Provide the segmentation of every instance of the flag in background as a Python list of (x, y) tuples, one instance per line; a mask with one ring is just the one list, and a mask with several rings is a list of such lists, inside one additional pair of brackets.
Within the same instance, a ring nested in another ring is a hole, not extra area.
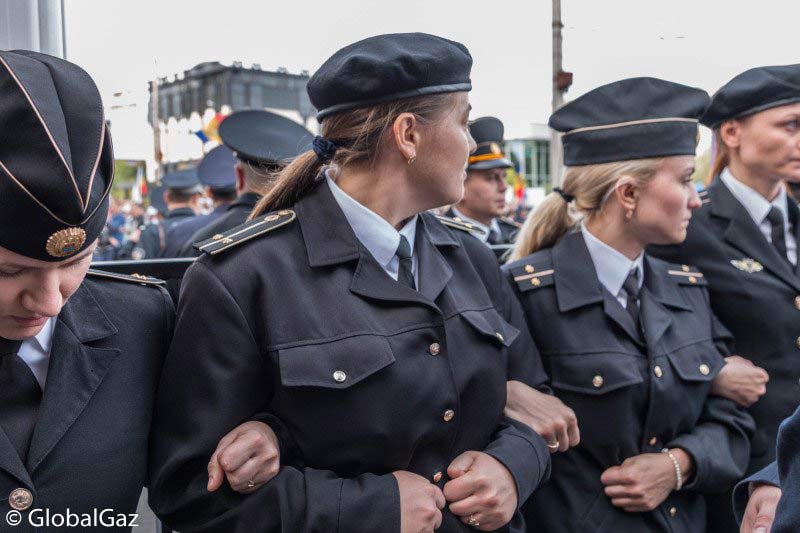
[(520, 204), (523, 202), (525, 195), (525, 180), (524, 176), (520, 171), (519, 165), (516, 161), (513, 169), (514, 175), (513, 177), (514, 181), (514, 194)]
[(221, 140), (219, 136), (218, 131), (220, 125), (227, 116), (217, 112), (203, 129), (195, 132), (194, 133), (201, 141), (204, 144), (212, 140), (221, 143)]

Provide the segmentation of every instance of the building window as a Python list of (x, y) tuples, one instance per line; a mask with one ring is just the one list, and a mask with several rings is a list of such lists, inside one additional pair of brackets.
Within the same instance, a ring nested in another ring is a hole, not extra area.
[(245, 87), (242, 83), (238, 82), (233, 82), (231, 89), (232, 93), (231, 102), (231, 106), (233, 110), (237, 110), (242, 109), (246, 107), (246, 102)]
[(260, 84), (254, 83), (250, 85), (250, 107), (254, 109), (258, 109), (263, 107), (263, 88)]

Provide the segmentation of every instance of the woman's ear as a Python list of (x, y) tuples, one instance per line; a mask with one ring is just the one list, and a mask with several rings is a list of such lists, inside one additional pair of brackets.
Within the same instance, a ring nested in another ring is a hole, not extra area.
[(626, 213), (635, 211), (638, 201), (639, 190), (635, 179), (627, 175), (619, 178), (616, 183), (613, 194), (622, 208)]
[(729, 148), (733, 148), (734, 149), (739, 147), (740, 143), (741, 122), (738, 120), (730, 120), (722, 123), (719, 129), (720, 137), (721, 141)]
[(419, 131), (419, 122), (414, 114), (410, 113), (401, 113), (395, 120), (392, 125), (392, 139), (396, 148), (404, 159), (408, 161), (417, 156), (420, 138)]

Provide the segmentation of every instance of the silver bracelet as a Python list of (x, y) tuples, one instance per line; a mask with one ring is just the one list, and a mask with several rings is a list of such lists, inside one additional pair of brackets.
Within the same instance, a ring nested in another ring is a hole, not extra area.
[(668, 449), (664, 447), (661, 451), (669, 457), (673, 464), (676, 476), (676, 482), (675, 491), (681, 491), (683, 484), (683, 475), (678, 461), (674, 454)]

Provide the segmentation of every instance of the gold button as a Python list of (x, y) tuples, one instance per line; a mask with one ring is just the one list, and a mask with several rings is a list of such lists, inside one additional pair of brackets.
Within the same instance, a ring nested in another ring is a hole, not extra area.
[(291, 213), (291, 211), (289, 210), (282, 210), (278, 212), (278, 215), (283, 216), (290, 215)]
[(333, 373), (333, 376), (334, 380), (340, 383), (345, 381), (347, 376), (345, 372), (340, 370), (338, 370)]
[(459, 217), (455, 217), (452, 219), (456, 222), (460, 222), (459, 223), (463, 222), (461, 218)]
[(689, 282), (693, 284), (697, 283), (697, 278), (693, 276), (689, 276), (688, 278)]
[(682, 269), (683, 272), (689, 272), (690, 270), (689, 266), (687, 265), (682, 265), (681, 269)]
[(437, 483), (441, 481), (443, 475), (441, 471), (434, 473), (432, 480), (433, 479), (434, 484), (435, 483)]
[(800, 347), (800, 337), (798, 337), (797, 342), (798, 347)]
[(658, 442), (658, 441), (657, 437), (652, 437), (648, 442), (650, 446), (656, 446)]
[(433, 342), (429, 347), (429, 353), (434, 356), (438, 355), (440, 353), (441, 347), (440, 349), (440, 345), (441, 344)]
[(280, 217), (277, 215), (269, 215), (264, 218), (265, 223), (266, 222), (271, 222), (279, 219)]
[(534, 286), (539, 286), (541, 283), (542, 282), (538, 279), (540, 278), (532, 278), (531, 280), (531, 284)]
[(702, 364), (699, 366), (699, 370), (702, 375), (707, 375), (710, 373), (710, 369), (708, 365), (706, 364)]
[(234, 241), (230, 238), (224, 238), (221, 242), (224, 244), (229, 244), (233, 242)]
[(676, 507), (672, 507), (669, 509), (669, 513), (671, 517), (672, 517), (676, 516), (677, 512), (677, 511)]
[(656, 365), (653, 370), (655, 375), (657, 378), (661, 378), (663, 374), (662, 368), (660, 366)]
[(221, 239), (225, 236), (224, 235), (219, 233), (214, 235), (213, 235), (212, 239), (216, 240)]
[(796, 296), (794, 300), (794, 303), (797, 309), (800, 309), (800, 296)]
[(535, 268), (532, 265), (526, 264), (524, 268), (525, 272), (530, 274), (535, 272)]
[(595, 375), (593, 379), (592, 378), (592, 383), (594, 387), (599, 388), (603, 386), (604, 380), (602, 376), (600, 375)]
[(442, 417), (445, 422), (449, 422), (450, 421), (454, 418), (455, 414), (454, 410), (449, 409), (444, 412)]
[(17, 488), (10, 493), (9, 499), (9, 503), (12, 509), (19, 511), (24, 511), (31, 507), (33, 500), (33, 496), (31, 492), (24, 488)]
[(495, 335), (497, 339), (501, 342), (504, 342), (504, 337), (500, 332), (496, 332)]

